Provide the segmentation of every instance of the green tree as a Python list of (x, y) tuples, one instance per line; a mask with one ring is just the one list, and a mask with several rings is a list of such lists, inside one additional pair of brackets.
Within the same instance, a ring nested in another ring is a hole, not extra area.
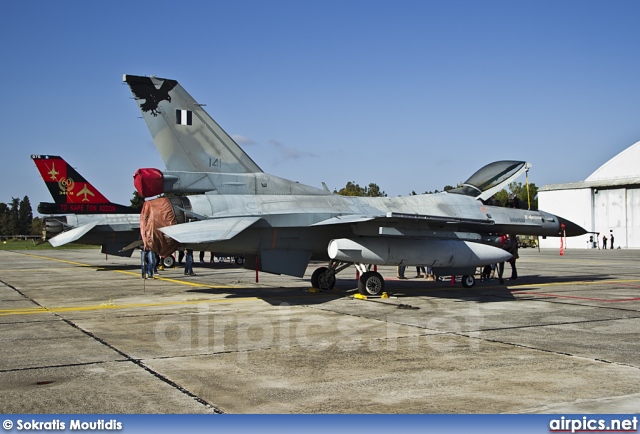
[(523, 205), (523, 208), (527, 208), (529, 201), (530, 203), (529, 209), (536, 210), (538, 209), (537, 193), (538, 195), (538, 187), (533, 183), (529, 183), (527, 192), (527, 185), (520, 182), (511, 182), (508, 187), (513, 195), (514, 193)]
[(31, 230), (30, 235), (36, 235), (41, 236), (44, 225), (43, 219), (39, 217), (34, 217), (31, 224)]
[(29, 235), (31, 232), (31, 227), (33, 219), (33, 214), (32, 210), (28, 196), (24, 196), (24, 197), (19, 203), (17, 230), (19, 235)]
[(349, 181), (351, 182), (347, 182), (346, 186), (338, 191), (333, 191), (341, 195), (348, 196), (355, 196), (378, 197), (385, 197), (387, 196), (385, 192), (380, 190), (380, 188), (376, 183), (371, 183), (367, 186), (363, 187), (359, 186), (359, 184)]
[(8, 231), (9, 209), (8, 205), (5, 203), (0, 203), (0, 235), (9, 235)]
[(497, 201), (499, 206), (505, 206), (509, 198), (509, 192), (508, 192), (504, 189), (501, 190), (492, 197), (493, 200)]
[(387, 196), (385, 192), (381, 191), (380, 187), (376, 184), (371, 182), (368, 186), (364, 188), (365, 192), (365, 196), (372, 197), (385, 197)]
[(137, 191), (138, 190), (134, 190), (132, 199), (130, 201), (131, 205), (131, 208), (138, 209), (142, 209), (143, 205), (145, 201), (144, 197), (141, 196)]
[(19, 198), (12, 198), (10, 208), (8, 213), (7, 230), (7, 235), (11, 235), (11, 236), (19, 234), (19, 206), (20, 202)]
[[(538, 209), (538, 199), (537, 201), (538, 187), (533, 183), (529, 183), (528, 193), (527, 190), (527, 185), (520, 182), (513, 182), (508, 185), (509, 191), (504, 189), (494, 195), (493, 199), (497, 201), (502, 206), (506, 206), (509, 201), (511, 196), (515, 195), (520, 202), (521, 208), (536, 210)], [(530, 206), (528, 205), (530, 200)]]

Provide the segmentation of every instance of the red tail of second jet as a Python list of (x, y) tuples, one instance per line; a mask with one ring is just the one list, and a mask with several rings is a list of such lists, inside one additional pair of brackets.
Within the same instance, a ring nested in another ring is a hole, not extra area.
[(115, 214), (140, 213), (140, 211), (129, 207), (113, 203), (108, 200), (104, 196), (61, 157), (48, 155), (31, 155), (55, 203), (39, 203), (38, 212), (42, 214)]

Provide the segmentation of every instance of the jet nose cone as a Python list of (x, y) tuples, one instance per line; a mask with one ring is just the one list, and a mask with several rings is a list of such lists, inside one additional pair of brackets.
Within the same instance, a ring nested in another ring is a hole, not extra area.
[(563, 229), (565, 234), (569, 237), (582, 235), (588, 233), (585, 229), (578, 225), (568, 220), (558, 216), (558, 220), (560, 225), (561, 234)]

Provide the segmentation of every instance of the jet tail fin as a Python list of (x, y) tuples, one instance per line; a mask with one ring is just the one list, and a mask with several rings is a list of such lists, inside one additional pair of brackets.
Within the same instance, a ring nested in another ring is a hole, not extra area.
[(55, 203), (39, 203), (38, 212), (42, 214), (63, 214), (67, 213), (84, 214), (140, 213), (140, 211), (129, 207), (117, 204), (111, 202), (61, 157), (49, 155), (30, 155), (34, 162)]
[(155, 143), (168, 171), (185, 172), (243, 173), (263, 173), (261, 169), (239, 146), (207, 113), (184, 89), (176, 80), (129, 75), (123, 75), (123, 81), (127, 83), (141, 111)]

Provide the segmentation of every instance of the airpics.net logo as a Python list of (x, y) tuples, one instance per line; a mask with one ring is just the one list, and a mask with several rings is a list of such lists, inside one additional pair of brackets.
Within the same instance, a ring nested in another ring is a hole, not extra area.
[(629, 433), (637, 432), (638, 428), (638, 420), (636, 416), (625, 419), (603, 419), (589, 418), (585, 416), (581, 418), (566, 418), (563, 416), (558, 419), (552, 419), (549, 423), (549, 432), (568, 432), (572, 433), (583, 432), (606, 432)]

